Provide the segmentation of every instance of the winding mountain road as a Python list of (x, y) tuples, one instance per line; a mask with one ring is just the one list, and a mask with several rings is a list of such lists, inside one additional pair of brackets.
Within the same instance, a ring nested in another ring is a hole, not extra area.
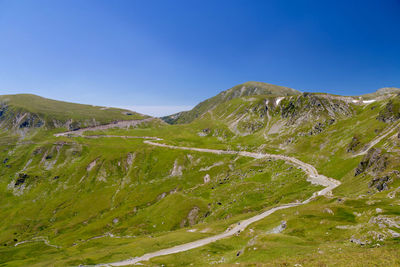
[[(162, 138), (152, 137), (103, 135), (101, 136), (85, 136), (89, 138), (115, 137), (126, 138), (140, 138), (147, 139), (143, 142), (149, 145), (167, 148), (217, 154), (231, 154), (259, 159), (264, 158), (270, 158), (283, 160), (290, 164), (295, 165), (300, 168), (308, 174), (308, 179), (306, 180), (314, 184), (324, 186), (325, 188), (313, 194), (313, 196), (301, 202), (284, 204), (270, 209), (248, 219), (239, 222), (232, 228), (228, 228), (225, 232), (209, 237), (180, 245), (145, 254), (141, 256), (121, 261), (110, 263), (96, 265), (99, 266), (123, 266), (137, 264), (155, 257), (177, 253), (189, 250), (203, 246), (224, 238), (231, 236), (244, 230), (251, 224), (268, 216), (279, 210), (294, 207), (308, 203), (317, 196), (330, 194), (333, 189), (340, 185), (340, 182), (334, 179), (319, 174), (315, 167), (307, 163), (305, 163), (293, 157), (282, 155), (263, 153), (258, 153), (243, 151), (231, 151), (211, 149), (177, 146), (160, 143), (157, 141), (162, 141)], [(81, 129), (78, 131), (67, 132), (58, 134), (55, 136), (82, 136), (83, 132), (90, 130), (97, 130), (95, 126), (91, 128)]]

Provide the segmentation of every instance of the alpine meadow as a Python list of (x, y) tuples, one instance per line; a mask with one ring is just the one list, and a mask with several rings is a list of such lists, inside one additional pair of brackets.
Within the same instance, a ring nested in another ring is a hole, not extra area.
[(128, 265), (143, 261), (147, 265), (197, 266), (264, 263), (268, 265), (300, 264), (305, 265), (380, 265), (383, 255), (386, 265), (399, 264), (398, 244), (400, 233), (400, 132), (400, 88), (383, 88), (372, 94), (355, 97), (333, 95), (322, 93), (303, 93), (289, 88), (258, 82), (248, 82), (232, 88), (204, 101), (191, 110), (158, 119), (125, 110), (60, 102), (32, 95), (1, 95), (1, 210), (1, 262), (8, 266), (68, 266), (106, 264), (113, 266)]

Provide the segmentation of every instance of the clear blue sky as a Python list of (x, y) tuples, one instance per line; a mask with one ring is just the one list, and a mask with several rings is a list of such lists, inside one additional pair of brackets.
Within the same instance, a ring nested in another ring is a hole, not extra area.
[(0, 94), (19, 93), (32, 93), (51, 98), (76, 102), (112, 106), (132, 106), (140, 111), (160, 115), (186, 108), (237, 84), (250, 80), (267, 82), (290, 87), (304, 91), (321, 91), (338, 94), (353, 95), (371, 92), (381, 87), (391, 86), (400, 87), (400, 0), (354, 1), (285, 1), (185, 0), (181, 1), (163, 0), (107, 0), (48, 1), (36, 0), (0, 0)]

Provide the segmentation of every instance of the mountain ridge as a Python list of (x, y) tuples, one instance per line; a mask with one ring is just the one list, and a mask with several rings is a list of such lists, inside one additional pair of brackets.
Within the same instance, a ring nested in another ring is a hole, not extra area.
[(183, 123), (188, 123), (192, 121), (217, 105), (230, 100), (233, 99), (246, 96), (264, 95), (279, 96), (286, 96), (300, 94), (301, 92), (291, 88), (287, 87), (270, 84), (261, 82), (250, 81), (235, 86), (229, 89), (223, 91), (216, 95), (201, 102), (195, 106), (192, 110), (188, 111), (179, 112), (171, 115), (162, 117), (161, 119), (168, 123), (172, 124)]
[(71, 130), (83, 127), (95, 126), (101, 124), (106, 124), (118, 120), (130, 120), (148, 118), (149, 116), (140, 114), (129, 110), (122, 109), (81, 104), (55, 100), (32, 94), (15, 94), (13, 95), (0, 95), (0, 122), (2, 126), (11, 129), (36, 128), (46, 127), (51, 128), (57, 128), (64, 127)]
[[(262, 95), (280, 98), (291, 96), (300, 95), (302, 92), (292, 88), (260, 82), (249, 81), (235, 86), (229, 89), (222, 91), (216, 95), (205, 100), (196, 105), (192, 110), (179, 112), (177, 113), (161, 117), (161, 119), (170, 124), (182, 124), (189, 123), (200, 117), (220, 104), (236, 98), (251, 96), (257, 96)], [(400, 88), (392, 87), (385, 87), (377, 90), (376, 92), (359, 96), (347, 96), (335, 95), (327, 93), (303, 93), (304, 94), (323, 95), (349, 99), (347, 101), (358, 100), (361, 98), (368, 100), (375, 98), (381, 98), (395, 94), (400, 93)]]

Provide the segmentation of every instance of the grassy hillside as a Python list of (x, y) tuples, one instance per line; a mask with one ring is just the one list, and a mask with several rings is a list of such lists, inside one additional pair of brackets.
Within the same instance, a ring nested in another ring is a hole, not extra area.
[[(0, 226), (1, 261), (17, 265), (31, 265), (38, 262), (34, 248), (42, 246), (43, 240), (58, 248), (50, 254), (40, 256), (44, 261), (55, 261), (61, 265), (90, 264), (89, 260), (82, 260), (82, 255), (73, 251), (96, 247), (108, 255), (105, 259), (115, 259), (107, 252), (121, 249), (121, 244), (127, 244), (122, 250), (127, 257), (134, 246), (141, 246), (137, 253), (153, 248), (150, 236), (162, 238), (166, 235), (189, 233), (177, 240), (189, 240), (215, 233), (222, 230), (239, 219), (250, 216), (266, 207), (307, 198), (316, 189), (307, 182), (304, 173), (280, 161), (254, 160), (233, 156), (223, 156), (156, 148), (143, 144), (142, 140), (114, 138), (88, 139), (82, 138), (58, 138), (48, 137), (44, 140), (36, 137), (23, 144), (15, 144), (13, 148), (2, 152), (1, 187), (2, 197), (0, 204), (2, 209), (1, 220), (8, 221)], [(205, 231), (192, 234), (186, 230), (196, 225), (201, 226)], [(108, 244), (109, 235), (124, 237), (116, 243)], [(10, 255), (24, 248), (25, 253), (10, 260)], [(163, 247), (172, 243), (156, 243)], [(91, 260), (102, 260), (97, 257)]]
[(363, 95), (361, 96), (367, 99), (372, 99), (380, 97), (384, 97), (388, 95), (395, 95), (400, 93), (400, 88), (390, 87), (384, 87), (386, 88), (381, 88), (376, 91), (376, 92), (368, 94)]
[(174, 124), (185, 123), (189, 123), (208, 112), (218, 105), (233, 99), (248, 96), (264, 95), (281, 96), (286, 96), (299, 94), (300, 92), (296, 90), (290, 88), (259, 82), (248, 82), (238, 85), (220, 93), (217, 95), (202, 102), (195, 106), (192, 110), (178, 113), (161, 118), (168, 123)]
[(10, 128), (15, 127), (19, 128), (34, 127), (38, 128), (44, 126), (50, 128), (70, 126), (71, 129), (78, 127), (84, 127), (99, 124), (104, 124), (119, 120), (132, 120), (144, 118), (146, 116), (127, 110), (71, 103), (53, 100), (34, 95), (26, 94), (18, 94), (16, 95), (0, 95), (0, 122)]

